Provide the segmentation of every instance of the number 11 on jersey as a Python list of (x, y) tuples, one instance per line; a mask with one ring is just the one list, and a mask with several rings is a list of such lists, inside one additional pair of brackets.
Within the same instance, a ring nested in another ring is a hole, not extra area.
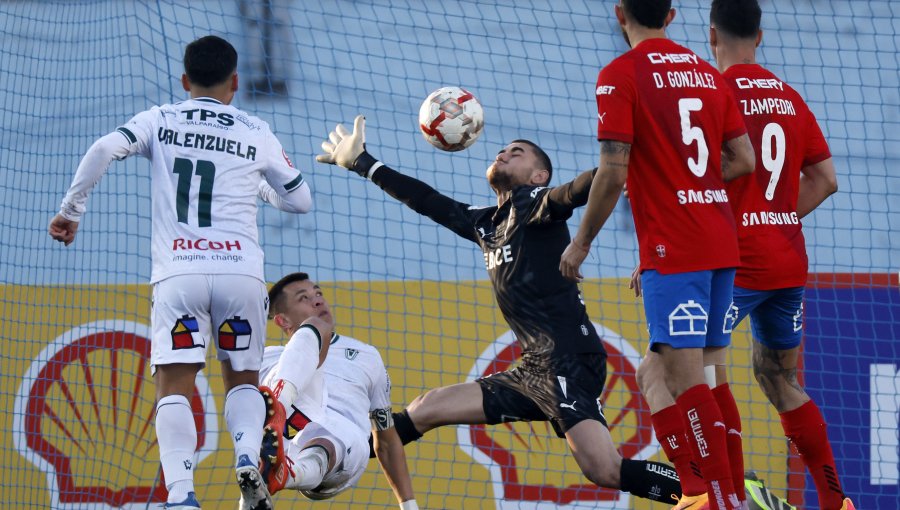
[[(196, 173), (200, 178), (200, 184), (197, 209), (198, 227), (211, 227), (211, 210), (212, 194), (216, 170), (213, 162), (206, 160), (196, 160)], [(178, 222), (183, 223), (188, 223), (188, 214), (190, 202), (190, 193), (195, 167), (193, 161), (183, 158), (175, 158), (172, 172), (178, 175), (176, 195), (176, 207)]]

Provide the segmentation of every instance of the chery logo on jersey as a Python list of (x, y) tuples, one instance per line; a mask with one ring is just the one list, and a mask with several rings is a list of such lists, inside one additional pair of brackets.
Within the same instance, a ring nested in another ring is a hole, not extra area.
[[(463, 425), (457, 427), (457, 437), (461, 449), (490, 471), (496, 509), (557, 509), (561, 504), (573, 508), (629, 509), (629, 494), (597, 487), (584, 477), (571, 455), (564, 439), (557, 438), (548, 422), (514, 422), (500, 425)], [(636, 380), (636, 371), (640, 358), (634, 348), (618, 334), (598, 324), (593, 324), (608, 351), (608, 379), (603, 395), (598, 396), (613, 437), (618, 441), (622, 455), (627, 458), (646, 459), (659, 452), (659, 447), (650, 428), (650, 412), (640, 395)], [(521, 357), (521, 348), (510, 331), (496, 340), (476, 361), (468, 376), (468, 381), (509, 368)], [(566, 406), (596, 405), (600, 403), (564, 402)]]
[[(155, 394), (149, 368), (150, 346), (148, 326), (124, 321), (103, 321), (85, 324), (63, 333), (38, 354), (23, 377), (15, 399), (13, 438), (17, 451), (29, 462), (46, 474), (49, 507), (55, 509), (96, 508), (146, 508), (149, 502), (165, 502), (166, 490), (160, 472), (154, 424), (155, 410)], [(199, 463), (213, 452), (218, 440), (218, 424), (215, 404), (206, 379), (201, 371), (197, 377), (191, 402), (198, 434), (198, 448), (194, 463)]]

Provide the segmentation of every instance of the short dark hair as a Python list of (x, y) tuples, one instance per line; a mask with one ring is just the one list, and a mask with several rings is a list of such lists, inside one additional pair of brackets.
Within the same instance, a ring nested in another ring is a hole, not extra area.
[(728, 35), (742, 39), (755, 38), (760, 29), (762, 12), (758, 0), (712, 0), (710, 12), (710, 23), (717, 29)]
[(553, 171), (552, 163), (549, 157), (544, 150), (540, 148), (537, 144), (529, 140), (523, 139), (516, 139), (510, 143), (520, 143), (530, 146), (538, 161), (548, 172), (548, 178), (545, 185), (549, 184), (550, 180), (552, 179)]
[(626, 14), (641, 25), (645, 27), (658, 29), (664, 27), (666, 17), (671, 9), (671, 0), (621, 0), (621, 4)]
[(190, 83), (205, 87), (209, 87), (223, 83), (232, 75), (237, 68), (237, 53), (234, 47), (225, 40), (219, 37), (210, 35), (198, 39), (188, 44), (185, 50), (183, 63), (186, 74)]
[(302, 272), (296, 272), (287, 275), (282, 278), (272, 286), (268, 293), (269, 305), (268, 317), (270, 320), (282, 310), (283, 306), (284, 290), (286, 286), (292, 283), (300, 281), (305, 281), (309, 280), (309, 274)]

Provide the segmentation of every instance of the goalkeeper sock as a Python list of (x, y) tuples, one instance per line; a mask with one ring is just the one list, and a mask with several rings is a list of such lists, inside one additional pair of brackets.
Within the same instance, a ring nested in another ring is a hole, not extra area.
[(392, 413), (395, 428), (403, 444), (405, 445), (420, 438), (424, 435), (417, 431), (406, 409), (404, 410), (398, 413)]
[(159, 400), (156, 407), (156, 421), (155, 425), (162, 469), (168, 492), (168, 502), (182, 502), (187, 496), (188, 492), (194, 491), (193, 482), (194, 456), (197, 444), (197, 434), (193, 414), (187, 398), (181, 394), (165, 396)]
[(254, 462), (258, 461), (266, 413), (266, 407), (264, 399), (258, 388), (249, 384), (242, 384), (231, 389), (226, 396), (224, 406), (224, 415), (227, 428), (234, 442), (235, 458), (237, 459), (242, 455), (246, 455)]
[(620, 491), (628, 492), (635, 496), (661, 502), (671, 503), (678, 500), (683, 492), (675, 469), (668, 465), (650, 461), (641, 461), (623, 458), (620, 470)]

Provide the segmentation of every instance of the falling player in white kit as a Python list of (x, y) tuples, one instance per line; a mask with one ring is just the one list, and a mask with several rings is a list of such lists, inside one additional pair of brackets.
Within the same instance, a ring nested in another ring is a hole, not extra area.
[(266, 406), (258, 388), (258, 376), (265, 340), (267, 297), (257, 227), (257, 196), (285, 211), (303, 213), (312, 209), (311, 191), (265, 122), (230, 105), (238, 86), (236, 50), (225, 40), (208, 35), (189, 44), (185, 49), (182, 85), (190, 94), (190, 100), (153, 107), (94, 143), (84, 156), (59, 211), (49, 224), (49, 236), (69, 246), (74, 240), (90, 191), (113, 162), (136, 154), (151, 160), (152, 229), (151, 242), (152, 265), (151, 364), (156, 385), (156, 428), (161, 464), (168, 491), (167, 509), (200, 509), (194, 492), (193, 474), (197, 435), (189, 399), (193, 396), (196, 373), (204, 367), (209, 339), (215, 340), (227, 393), (224, 406), (225, 423), (234, 441), (238, 484), (250, 508), (262, 510), (273, 507), (257, 466)]
[[(390, 381), (380, 354), (376, 348), (361, 341), (334, 333), (334, 319), (320, 289), (306, 273), (287, 274), (269, 290), (270, 318), (291, 338), (285, 346), (266, 347), (260, 376), (265, 386), (260, 388), (269, 399), (268, 405), (274, 414), (267, 423), (262, 452), (262, 471), (272, 494), (284, 488), (296, 490), (311, 500), (320, 500), (331, 498), (355, 485), (365, 470), (369, 457), (369, 436), (371, 428), (376, 455), (402, 510), (417, 509), (402, 443), (393, 425), (390, 396)], [(241, 510), (248, 508), (242, 500)]]

